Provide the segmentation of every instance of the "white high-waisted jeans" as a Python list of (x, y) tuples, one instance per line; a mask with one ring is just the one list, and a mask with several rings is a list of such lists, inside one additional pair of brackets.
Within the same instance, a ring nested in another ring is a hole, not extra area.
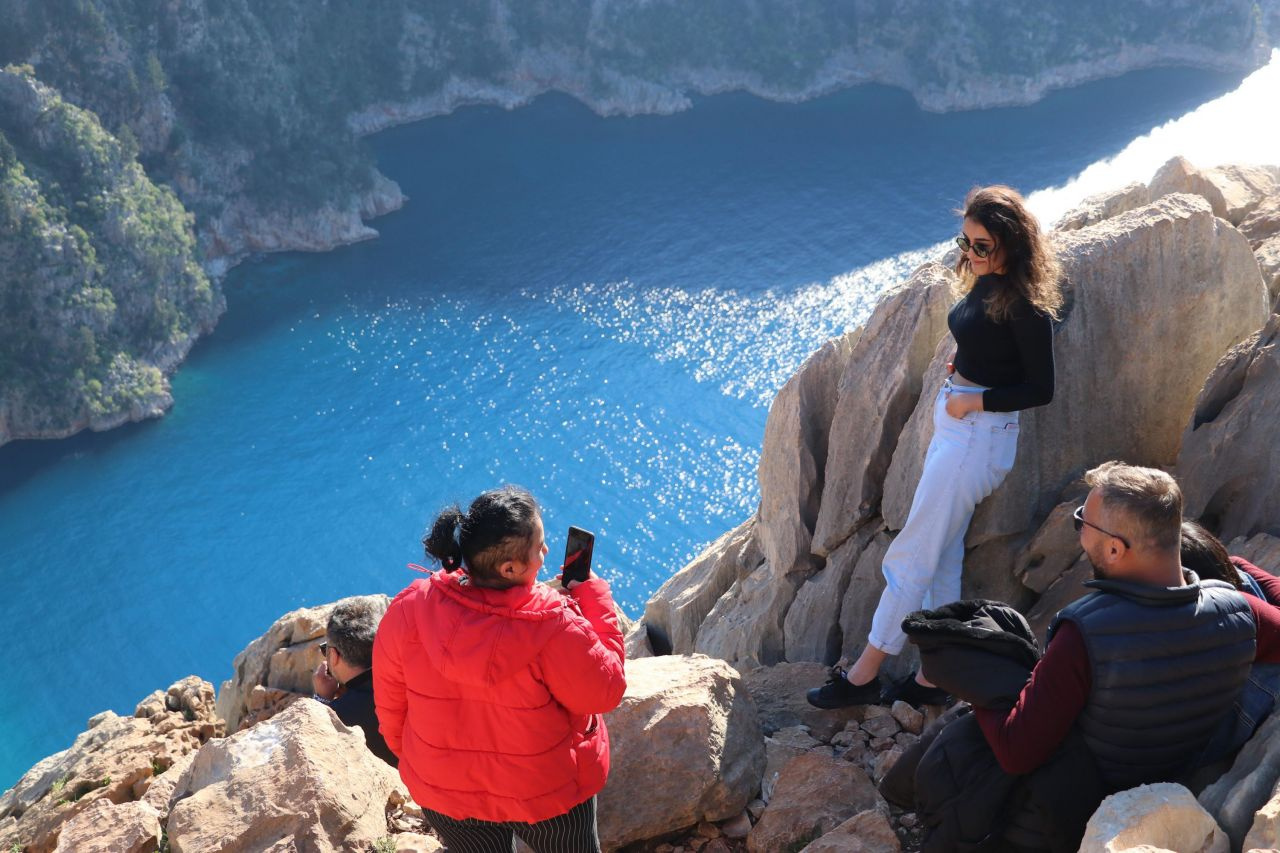
[(888, 549), (881, 568), (887, 583), (874, 615), (868, 642), (890, 655), (900, 653), (906, 642), (900, 626), (907, 614), (923, 608), (929, 609), (960, 599), (965, 536), (975, 507), (1001, 483), (1015, 462), (1019, 421), (1018, 412), (974, 412), (959, 420), (946, 413), (944, 404), (951, 393), (979, 393), (986, 388), (956, 384), (947, 379), (936, 397), (933, 419), (934, 431), (906, 523)]

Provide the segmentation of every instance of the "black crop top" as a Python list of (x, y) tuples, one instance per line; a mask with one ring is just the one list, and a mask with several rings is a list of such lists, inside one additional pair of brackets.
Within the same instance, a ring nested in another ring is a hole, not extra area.
[(954, 364), (956, 371), (966, 379), (989, 388), (983, 395), (983, 408), (988, 411), (1016, 411), (1044, 405), (1052, 400), (1055, 388), (1055, 376), (1052, 343), (1052, 321), (1021, 296), (1013, 304), (1010, 317), (1004, 322), (994, 322), (986, 316), (984, 301), (996, 287), (1003, 286), (1001, 276), (985, 275), (978, 278), (970, 292), (949, 311), (948, 326), (957, 344)]

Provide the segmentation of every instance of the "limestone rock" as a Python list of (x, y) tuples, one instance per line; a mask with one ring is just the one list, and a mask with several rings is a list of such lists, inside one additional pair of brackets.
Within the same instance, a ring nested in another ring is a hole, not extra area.
[(836, 388), (860, 332), (856, 332), (826, 342), (787, 382), (775, 397), (767, 418), (759, 468), (761, 498), (758, 537), (765, 560), (775, 575), (811, 575), (819, 566), (811, 555), (813, 532), (823, 491), (822, 475), (827, 466), (828, 435), (837, 396)]
[(14, 817), (12, 841), (20, 839), (29, 853), (43, 853), (54, 849), (60, 831), (67, 822), (87, 812), (106, 807), (95, 804), (124, 804), (142, 796), (158, 771), (163, 772), (225, 730), (214, 714), (213, 685), (191, 676), (176, 683), (164, 695), (164, 710), (155, 709), (155, 693), (139, 704), (151, 715), (143, 717), (100, 716), (96, 725), (79, 735), (70, 748), (40, 761), (0, 798), (0, 821)]
[(619, 707), (605, 716), (611, 740), (611, 767), (609, 783), (599, 797), (599, 830), (603, 846), (610, 848), (672, 832), (701, 822), (722, 820), (738, 815), (757, 792), (765, 762), (763, 736), (754, 704), (738, 674), (723, 661), (700, 656), (669, 655), (630, 662), (627, 669), (628, 688)]
[(699, 628), (694, 643), (694, 651), (744, 666), (771, 665), (784, 659), (784, 617), (794, 598), (799, 578), (794, 575), (777, 575), (766, 562), (745, 578), (735, 582), (717, 602)]
[(158, 850), (162, 832), (160, 821), (161, 814), (142, 802), (126, 802), (117, 805), (106, 799), (96, 799), (86, 808), (64, 824), (58, 836), (55, 853), (151, 853)]
[[(946, 329), (946, 315), (953, 298), (954, 273), (938, 264), (927, 264), (918, 269), (903, 287), (880, 302), (843, 366), (830, 431), (829, 450), (813, 542), (814, 554), (829, 555), (865, 520), (878, 512), (883, 482), (898, 435), (924, 390), (921, 379), (937, 342)], [(935, 389), (927, 389), (930, 399)]]
[(1239, 224), (1239, 229), (1246, 237), (1255, 251), (1265, 242), (1276, 236), (1280, 236), (1280, 189), (1276, 194), (1262, 202), (1247, 216)]
[(803, 848), (800, 853), (901, 853), (901, 845), (886, 814), (876, 808), (859, 813)]
[(1168, 851), (1175, 853), (1226, 853), (1229, 849), (1227, 836), (1184, 786), (1173, 783), (1156, 783), (1120, 792), (1107, 797), (1088, 821), (1079, 853), (1120, 853), (1126, 851), (1153, 853)]
[(1046, 632), (1054, 617), (1060, 610), (1089, 592), (1089, 588), (1084, 586), (1084, 582), (1093, 578), (1093, 568), (1086, 556), (1081, 554), (1073, 565), (1054, 582), (1027, 612), (1027, 621), (1043, 650), (1046, 640)]
[(1028, 543), (1015, 560), (1014, 570), (1025, 586), (1037, 593), (1044, 593), (1051, 585), (1074, 565), (1082, 553), (1078, 533), (1074, 530), (1073, 512), (1083, 502), (1082, 498), (1065, 501), (1054, 508)]
[(1242, 537), (1232, 540), (1227, 547), (1230, 554), (1240, 556), (1257, 566), (1273, 574), (1280, 573), (1280, 538), (1266, 533), (1260, 533), (1246, 539)]
[(1106, 191), (1088, 197), (1077, 206), (1062, 216), (1054, 226), (1057, 231), (1077, 230), (1147, 204), (1151, 200), (1147, 186), (1141, 182), (1133, 182), (1117, 190)]
[(1223, 357), (1204, 385), (1182, 439), (1182, 448), (1175, 473), (1185, 495), (1186, 516), (1206, 519), (1224, 541), (1273, 525), (1280, 519), (1280, 442), (1276, 442), (1276, 427), (1280, 419), (1280, 315), (1274, 315), (1262, 330)]
[[(831, 562), (855, 560), (855, 564), (840, 607), (839, 624), (842, 637), (841, 659), (854, 660), (866, 646), (873, 614), (885, 587), (885, 581), (880, 567), (893, 537), (881, 531), (858, 553), (849, 551), (851, 542), (856, 548), (857, 540), (851, 540), (840, 547), (831, 557)], [(905, 663), (896, 658), (887, 661), (883, 671), (887, 677), (902, 676), (913, 667), (910, 662), (914, 647), (909, 646), (902, 658), (908, 659)]]
[(386, 811), (390, 796), (399, 783), (395, 771), (367, 750), (362, 733), (342, 724), (329, 708), (317, 702), (298, 702), (268, 721), (201, 748), (183, 780), (167, 824), (170, 849), (176, 853), (214, 849), (227, 850), (305, 849), (320, 852), (366, 848), (387, 834)]
[(1280, 307), (1280, 235), (1265, 240), (1255, 248), (1255, 256), (1257, 260), (1270, 296), (1273, 313)]
[[(1272, 715), (1240, 750), (1229, 770), (1200, 793), (1199, 802), (1226, 832), (1234, 850), (1239, 850), (1255, 821), (1255, 814), (1272, 800), (1280, 774), (1280, 716)], [(1278, 846), (1274, 843), (1263, 846)]]
[(755, 545), (757, 520), (753, 517), (718, 539), (692, 561), (664, 583), (647, 602), (642, 622), (661, 627), (670, 638), (675, 654), (692, 653), (698, 629), (721, 596), (737, 581), (759, 566), (760, 558)]
[[(1204, 199), (1178, 193), (1079, 231), (1057, 234), (1057, 246), (1063, 263), (1068, 304), (1054, 337), (1059, 368), (1056, 395), (1051, 405), (1022, 412), (1019, 449), (1014, 468), (999, 488), (979, 507), (967, 534), (969, 547), (994, 538), (1026, 532), (1058, 503), (1064, 488), (1089, 467), (1109, 458), (1156, 466), (1173, 464), (1181, 441), (1179, 426), (1192, 411), (1195, 391), (1223, 352), (1255, 331), (1265, 319), (1266, 307), (1256, 262), (1239, 232), (1214, 216)], [(887, 476), (882, 506), (887, 527), (898, 530), (906, 518), (932, 430), (932, 407), (922, 400), (903, 431)], [(940, 382), (951, 347), (944, 338), (924, 384)], [(1099, 389), (1125, 405), (1097, 406)], [(1009, 567), (966, 566), (966, 572), (1009, 571)], [(1206, 298), (1206, 282), (1212, 282), (1212, 298)]]
[(924, 723), (924, 714), (903, 700), (896, 700), (889, 711), (904, 732), (918, 735), (923, 731)]
[(783, 769), (793, 760), (810, 751), (821, 748), (823, 744), (810, 735), (806, 726), (792, 726), (780, 730), (765, 738), (765, 748), (766, 762), (761, 784), (761, 798), (766, 804), (771, 800), (776, 782)]
[(784, 621), (785, 659), (793, 662), (809, 660), (832, 664), (840, 658), (843, 639), (841, 616), (842, 604), (855, 571), (857, 557), (878, 529), (878, 525), (868, 524), (846, 540), (829, 556), (823, 569), (803, 583), (787, 612)]
[(1204, 173), (1183, 157), (1176, 156), (1162, 166), (1153, 177), (1149, 184), (1149, 199), (1153, 202), (1168, 194), (1189, 194), (1199, 196), (1209, 202), (1214, 215), (1224, 219), (1228, 218), (1227, 202), (1220, 187)]
[(391, 836), (395, 844), (395, 853), (440, 853), (447, 850), (438, 839), (431, 835), (412, 832), (403, 832)]
[(862, 706), (833, 710), (819, 710), (806, 701), (806, 692), (809, 688), (821, 686), (826, 680), (830, 668), (816, 663), (784, 663), (769, 667), (759, 667), (743, 671), (743, 681), (754, 702), (763, 732), (770, 734), (795, 726), (804, 726), (819, 740), (828, 741), (851, 721), (861, 721), (864, 711)]
[[(228, 731), (238, 731), (248, 711), (248, 698), (255, 685), (307, 695), (311, 693), (311, 673), (319, 663), (318, 643), (323, 637), (329, 614), (339, 601), (334, 603), (291, 611), (277, 619), (266, 633), (249, 644), (234, 660), (234, 676), (223, 683), (217, 697), (218, 715), (226, 721)], [(373, 596), (384, 610), (390, 599), (384, 595)]]
[(1280, 196), (1280, 169), (1273, 166), (1232, 164), (1205, 169), (1204, 175), (1222, 194), (1226, 220), (1239, 227), (1269, 198)]
[(775, 853), (827, 833), (849, 818), (868, 809), (887, 808), (866, 773), (852, 763), (818, 753), (808, 753), (793, 760), (784, 769), (775, 787), (774, 796), (747, 838), (747, 849), (753, 853)]

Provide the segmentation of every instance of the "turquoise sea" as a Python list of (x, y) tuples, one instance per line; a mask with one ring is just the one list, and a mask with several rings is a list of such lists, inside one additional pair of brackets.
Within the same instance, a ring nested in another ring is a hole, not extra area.
[(421, 560), (420, 534), (441, 506), (502, 482), (522, 483), (542, 499), (553, 556), (569, 523), (597, 531), (597, 560), (629, 613), (703, 545), (753, 513), (758, 497), (755, 475), (768, 402), (811, 350), (864, 320), (876, 298), (958, 229), (952, 210), (975, 183), (1006, 182), (1028, 191), (1059, 185), (1152, 128), (1234, 88), (1238, 76), (1160, 69), (1055, 93), (1033, 107), (940, 115), (922, 113), (903, 92), (869, 85), (793, 106), (733, 94), (700, 99), (691, 111), (669, 117), (599, 118), (568, 97), (548, 95), (517, 111), (478, 107), (383, 133), (369, 140), (384, 170), (411, 196), (405, 209), (375, 222), (382, 238), (322, 255), (285, 254), (243, 264), (226, 279), (229, 312), (172, 381), (177, 404), (164, 419), (58, 442), (18, 442), (0, 449), (0, 627), (6, 664), (0, 698), (0, 789), (38, 759), (69, 745), (91, 715), (107, 707), (127, 714), (144, 695), (192, 672), (220, 684), (237, 652), (287, 610), (364, 592), (395, 592), (415, 577), (405, 563)]

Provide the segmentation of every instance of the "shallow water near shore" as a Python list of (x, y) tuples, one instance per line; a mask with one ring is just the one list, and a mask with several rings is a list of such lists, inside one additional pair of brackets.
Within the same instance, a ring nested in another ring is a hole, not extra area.
[(411, 196), (407, 208), (373, 223), (382, 239), (322, 255), (283, 255), (240, 266), (227, 278), (228, 315), (173, 379), (176, 406), (164, 419), (57, 443), (18, 442), (0, 449), (0, 611), (9, 666), (0, 699), (0, 789), (43, 756), (68, 746), (90, 715), (106, 707), (127, 714), (145, 694), (191, 672), (217, 683), (231, 675), (231, 658), (283, 612), (359, 592), (396, 592), (416, 576), (404, 564), (423, 560), (419, 537), (437, 509), (504, 481), (524, 484), (541, 499), (554, 563), (569, 523), (597, 532), (596, 560), (629, 614), (704, 544), (751, 515), (759, 498), (755, 477), (768, 402), (810, 351), (864, 320), (880, 291), (900, 280), (957, 229), (952, 210), (974, 183), (1006, 182), (1029, 191), (1058, 186), (1149, 130), (1235, 87), (1238, 77), (1162, 69), (1055, 93), (1033, 107), (941, 115), (922, 113), (901, 91), (865, 86), (799, 105), (775, 104), (740, 95), (708, 97), (678, 116), (601, 119), (568, 97), (551, 95), (515, 112), (478, 106), (372, 138), (382, 169)]

